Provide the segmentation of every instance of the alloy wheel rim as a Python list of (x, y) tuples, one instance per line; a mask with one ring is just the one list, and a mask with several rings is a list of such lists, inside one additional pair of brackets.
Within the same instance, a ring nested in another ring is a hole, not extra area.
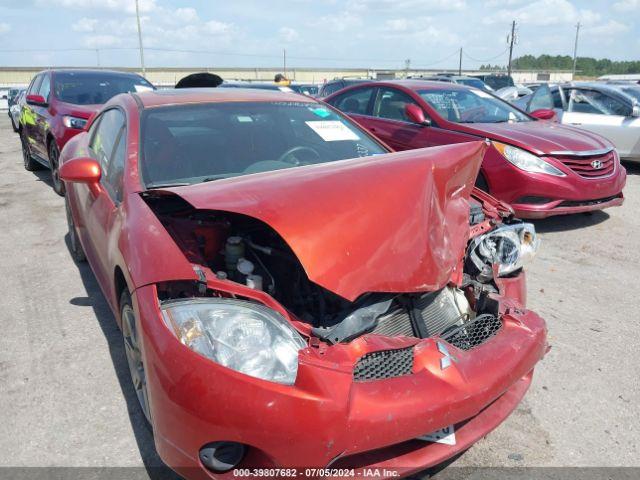
[(126, 355), (132, 381), (137, 398), (146, 419), (150, 420), (145, 370), (139, 345), (139, 338), (137, 334), (135, 323), (135, 315), (133, 310), (130, 305), (125, 305), (122, 312), (122, 328)]
[(67, 202), (66, 207), (66, 211), (68, 226), (69, 234), (69, 238), (71, 245), (71, 247), (74, 252), (77, 251), (77, 241), (75, 227), (73, 219), (69, 205)]
[(50, 156), (51, 168), (52, 179), (57, 191), (59, 190), (60, 184), (59, 172), (58, 167), (58, 156), (56, 148), (53, 145), (50, 149), (49, 158)]

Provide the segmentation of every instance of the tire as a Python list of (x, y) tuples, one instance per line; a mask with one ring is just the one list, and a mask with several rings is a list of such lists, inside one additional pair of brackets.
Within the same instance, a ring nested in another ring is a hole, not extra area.
[(81, 263), (86, 262), (86, 257), (83, 249), (80, 243), (73, 219), (70, 206), (67, 198), (65, 204), (66, 213), (68, 228), (69, 240), (69, 244), (70, 250), (72, 257), (76, 263)]
[(19, 131), (18, 126), (17, 126), (13, 117), (13, 115), (10, 115), (11, 124), (12, 124), (13, 131), (17, 133)]
[(59, 151), (56, 144), (53, 139), (49, 144), (48, 154), (49, 156), (49, 160), (53, 185), (53, 189), (58, 195), (63, 196), (65, 195), (65, 187), (64, 182), (60, 179), (59, 172)]
[(22, 150), (23, 157), (24, 167), (27, 171), (35, 171), (41, 169), (41, 165), (35, 160), (31, 154), (30, 146), (23, 129), (20, 135)]
[(120, 311), (122, 322), (122, 330), (125, 352), (133, 386), (136, 395), (142, 412), (148, 424), (151, 425), (147, 387), (146, 384), (146, 375), (142, 355), (140, 348), (140, 339), (136, 319), (129, 292), (125, 288), (120, 297)]

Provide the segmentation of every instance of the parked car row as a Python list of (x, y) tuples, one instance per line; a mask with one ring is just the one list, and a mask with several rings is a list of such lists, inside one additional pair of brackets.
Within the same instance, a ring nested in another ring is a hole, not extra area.
[(611, 143), (598, 135), (548, 121), (556, 114), (547, 108), (526, 113), (486, 91), (451, 82), (351, 80), (322, 101), (276, 84), (227, 84), (215, 89), (155, 89), (144, 78), (127, 73), (54, 70), (38, 74), (27, 89), (19, 123), (26, 169), (45, 164), (52, 169), (55, 191), (64, 194), (71, 254), (77, 262), (88, 261), (122, 331), (127, 362), (142, 413), (151, 426), (157, 451), (165, 463), (187, 478), (211, 478), (238, 468), (278, 467), (387, 468), (405, 476), (441, 463), (465, 450), (504, 421), (526, 395), (535, 367), (548, 350), (545, 321), (526, 307), (525, 267), (535, 255), (539, 242), (533, 225), (517, 219), (593, 210), (621, 204), (625, 172)]

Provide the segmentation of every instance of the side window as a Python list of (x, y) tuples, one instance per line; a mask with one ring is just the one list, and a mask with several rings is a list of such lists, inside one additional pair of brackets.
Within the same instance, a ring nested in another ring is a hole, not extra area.
[(107, 173), (105, 179), (105, 183), (111, 194), (113, 199), (119, 202), (122, 198), (124, 168), (126, 152), (126, 130), (123, 126), (120, 131), (116, 146), (113, 154), (107, 168)]
[(39, 89), (42, 81), (43, 75), (38, 75), (33, 81), (31, 85), (27, 94), (31, 95), (34, 94), (38, 94)]
[(562, 95), (560, 89), (556, 89), (552, 92), (553, 104), (554, 108), (563, 109), (564, 109), (564, 107), (562, 99)]
[(568, 111), (573, 112), (612, 115), (617, 115), (628, 116), (631, 112), (631, 107), (613, 97), (601, 92), (590, 90), (573, 89), (571, 92)]
[(336, 108), (346, 113), (360, 114), (364, 115), (368, 114), (368, 106), (375, 88), (369, 87), (347, 92), (337, 97), (332, 103)]
[(48, 74), (44, 74), (43, 77), (42, 82), (38, 90), (38, 94), (42, 96), (47, 102), (49, 97), (50, 91), (50, 75)]
[(413, 99), (403, 92), (395, 89), (387, 88), (380, 88), (374, 105), (373, 115), (378, 117), (401, 121), (410, 121), (405, 114), (405, 105), (412, 103), (418, 105)]
[[(113, 186), (119, 184), (122, 180), (117, 180), (118, 172), (123, 170), (124, 166), (124, 140), (122, 140), (122, 147), (119, 146), (119, 142), (123, 136), (125, 123), (124, 116), (120, 110), (116, 109), (110, 109), (103, 113), (99, 119), (91, 138), (90, 147), (94, 157), (99, 163), (101, 167), (104, 186), (110, 191), (112, 197), (117, 197), (119, 190)], [(120, 165), (110, 165), (114, 159)]]
[(527, 110), (531, 112), (541, 109), (554, 109), (554, 99), (549, 88), (547, 84), (543, 84), (534, 92), (530, 100)]

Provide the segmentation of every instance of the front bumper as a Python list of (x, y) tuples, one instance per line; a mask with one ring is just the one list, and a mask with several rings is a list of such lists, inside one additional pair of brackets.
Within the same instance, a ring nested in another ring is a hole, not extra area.
[[(529, 385), (533, 368), (546, 351), (546, 328), (543, 320), (531, 311), (515, 309), (503, 315), (503, 326), (493, 338), (468, 352), (447, 346), (457, 361), (443, 371), (435, 339), (395, 338), (366, 335), (350, 343), (323, 348), (310, 347), (300, 351), (298, 376), (294, 386), (281, 385), (249, 377), (220, 366), (184, 347), (162, 323), (154, 286), (147, 286), (134, 291), (134, 304), (139, 318), (156, 445), (159, 455), (170, 467), (189, 478), (210, 478), (211, 474), (198, 461), (198, 450), (209, 442), (222, 440), (240, 442), (249, 446), (249, 453), (238, 468), (275, 467), (306, 467), (387, 465), (404, 474), (430, 467), (461, 452), (499, 425), (517, 405)], [(370, 351), (414, 347), (414, 367), (412, 375), (360, 383), (353, 381), (353, 367), (358, 358)], [(458, 443), (454, 446), (411, 440), (452, 424), (458, 425)], [(230, 472), (217, 477), (234, 475)]]
[(483, 170), (489, 184), (491, 194), (501, 200), (511, 204), (517, 217), (529, 219), (545, 218), (550, 216), (586, 212), (622, 205), (624, 198), (622, 192), (626, 182), (626, 169), (616, 161), (615, 170), (607, 177), (584, 178), (554, 159), (547, 159), (555, 166), (563, 171), (567, 176), (561, 177), (537, 173), (530, 173), (519, 169), (508, 162), (493, 148), (488, 150), (483, 163)]

